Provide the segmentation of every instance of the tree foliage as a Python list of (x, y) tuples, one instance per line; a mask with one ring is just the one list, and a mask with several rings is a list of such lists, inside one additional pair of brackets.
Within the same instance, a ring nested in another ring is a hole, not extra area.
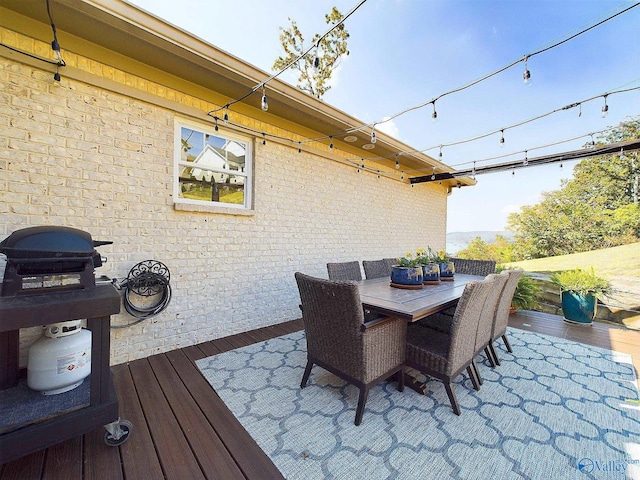
[[(640, 171), (637, 152), (627, 152), (620, 154), (599, 156), (585, 159), (575, 166), (573, 179), (563, 181), (561, 190), (543, 193), (543, 199), (539, 204), (522, 207), (521, 212), (510, 215), (507, 228), (515, 232), (514, 254), (520, 259), (545, 257), (586, 251), (640, 241), (640, 206), (638, 202)], [(640, 120), (635, 119), (621, 124), (608, 135), (599, 139), (599, 144), (608, 144), (640, 137)]]
[[(315, 34), (310, 43), (317, 46), (316, 52), (312, 51), (290, 67), (298, 70), (299, 74), (297, 86), (302, 90), (318, 98), (322, 97), (331, 87), (329, 82), (333, 72), (339, 65), (342, 58), (350, 53), (347, 48), (347, 42), (349, 34), (342, 23), (321, 40), (319, 34)], [(305, 45), (304, 37), (300, 31), (295, 20), (289, 19), (291, 26), (286, 29), (280, 27), (280, 39), (285, 55), (277, 58), (272, 67), (273, 71), (280, 71), (293, 62), (308, 48), (310, 44)], [(330, 13), (325, 15), (325, 23), (335, 25), (344, 17), (335, 6)], [(314, 68), (316, 54), (319, 60), (318, 69)]]
[(457, 257), (466, 259), (487, 260), (493, 260), (498, 264), (509, 262), (517, 260), (513, 252), (514, 245), (505, 237), (499, 234), (495, 236), (495, 241), (491, 243), (485, 241), (479, 236), (472, 240), (467, 247), (456, 254)]

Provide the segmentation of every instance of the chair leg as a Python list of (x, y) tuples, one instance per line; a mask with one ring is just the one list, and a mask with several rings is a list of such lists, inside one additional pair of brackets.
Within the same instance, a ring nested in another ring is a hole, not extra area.
[(305, 388), (306, 385), (310, 375), (313, 364), (314, 363), (309, 360), (308, 359), (306, 366), (301, 383), (301, 388)]
[(495, 363), (495, 365), (499, 366), (501, 365), (500, 360), (497, 354), (497, 352), (493, 344), (493, 343), (494, 342), (490, 343), (488, 347), (490, 350), (493, 356)]
[(448, 396), (453, 410), (456, 415), (461, 415), (461, 411), (456, 397), (454, 392), (452, 388), (452, 385), (450, 381), (446, 381), (448, 382), (443, 382)]
[(358, 403), (356, 413), (354, 424), (358, 427), (361, 423), (365, 405), (368, 396), (369, 388), (367, 385), (360, 387), (360, 391)]
[(484, 350), (485, 354), (486, 355), (491, 367), (494, 368), (496, 367), (496, 363), (494, 358), (488, 345)]
[(467, 365), (467, 372), (472, 382), (473, 386), (473, 388), (477, 391), (478, 391), (480, 387), (476, 376), (470, 364), (468, 367)]
[(511, 347), (507, 337), (506, 334), (503, 334), (502, 337), (504, 343), (509, 353), (513, 353), (513, 351)]
[(397, 373), (398, 381), (398, 385), (397, 389), (399, 392), (403, 392), (404, 390), (405, 383), (403, 382), (405, 381), (404, 368), (403, 368)]
[(477, 364), (474, 359), (471, 364), (472, 367), (476, 374), (479, 385), (481, 385), (483, 384), (483, 380), (480, 374)]

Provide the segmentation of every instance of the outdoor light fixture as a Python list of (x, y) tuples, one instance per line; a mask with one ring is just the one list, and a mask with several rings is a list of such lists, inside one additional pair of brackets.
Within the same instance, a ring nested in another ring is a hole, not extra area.
[(431, 180), (435, 180), (436, 179), (435, 172), (435, 167), (433, 167), (432, 173)]
[(435, 108), (435, 101), (433, 101), (432, 104), (433, 108), (432, 117), (432, 121), (435, 122), (437, 121), (437, 112)]
[(226, 109), (226, 110), (224, 114), (223, 119), (224, 123), (227, 124), (229, 123), (229, 119), (228, 110), (229, 106), (227, 104)]
[(377, 140), (376, 138), (375, 127), (375, 123), (372, 127), (371, 138), (370, 143), (375, 144)]
[(503, 148), (504, 148), (505, 141), (504, 134), (504, 129), (501, 129), (500, 147)]
[(399, 154), (396, 154), (395, 164), (395, 168), (398, 169), (399, 169), (400, 166), (398, 158)]
[(218, 123), (218, 117), (214, 117), (215, 127), (214, 125), (214, 130), (217, 132), (219, 130)]
[(529, 84), (530, 86), (530, 80), (531, 76), (530, 72), (527, 67), (528, 56), (525, 56), (524, 58), (525, 68), (523, 74), (523, 80), (525, 84)]
[(528, 163), (528, 158), (527, 153), (528, 153), (525, 149), (525, 157), (523, 162), (523, 166), (528, 166), (529, 162)]
[(602, 118), (606, 118), (608, 114), (608, 110), (609, 108), (607, 104), (607, 95), (604, 95), (604, 104), (602, 108)]
[(264, 86), (263, 87), (263, 93), (261, 103), (261, 109), (266, 112), (267, 110), (268, 112), (268, 102)]
[(301, 143), (299, 140), (298, 145), (299, 143), (298, 153), (301, 153)]
[(332, 139), (332, 136), (329, 136), (330, 141), (330, 145), (329, 146), (330, 150), (333, 150), (334, 147)]
[(443, 156), (442, 149), (442, 145), (440, 145), (439, 150), (440, 148), (439, 153), (439, 159), (442, 160)]
[(266, 137), (264, 132), (262, 135), (263, 136), (262, 145), (266, 145)]

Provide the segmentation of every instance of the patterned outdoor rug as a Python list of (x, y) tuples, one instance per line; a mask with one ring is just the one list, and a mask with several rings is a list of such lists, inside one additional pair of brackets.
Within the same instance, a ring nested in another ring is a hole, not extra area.
[(493, 370), (486, 364), (479, 365), (484, 382), (479, 392), (473, 390), (465, 372), (454, 387), (463, 411), (459, 417), (453, 413), (442, 383), (435, 381), (428, 382), (429, 394), (422, 396), (407, 388), (401, 394), (395, 382), (381, 384), (370, 391), (361, 426), (353, 425), (358, 393), (357, 389), (315, 365), (307, 387), (299, 388), (306, 360), (306, 344), (303, 331), (197, 361), (199, 368), (218, 394), (287, 479), (470, 479), (640, 479), (640, 401), (630, 356), (547, 336), (511, 329), (507, 332), (515, 354), (508, 354), (499, 341), (502, 365)]

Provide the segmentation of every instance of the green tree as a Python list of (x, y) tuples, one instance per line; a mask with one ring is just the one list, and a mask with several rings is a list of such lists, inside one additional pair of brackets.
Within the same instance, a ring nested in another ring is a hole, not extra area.
[[(317, 46), (316, 52), (312, 51), (290, 67), (299, 70), (297, 87), (315, 97), (320, 98), (331, 88), (329, 81), (334, 70), (338, 67), (343, 56), (348, 55), (347, 42), (349, 34), (342, 23), (321, 40), (319, 34), (315, 34), (310, 44)], [(272, 67), (273, 71), (281, 71), (295, 60), (308, 48), (309, 44), (305, 45), (303, 36), (299, 29), (295, 20), (288, 18), (291, 24), (287, 29), (280, 27), (280, 39), (285, 55), (277, 58)], [(330, 13), (325, 15), (326, 24), (336, 25), (344, 17), (334, 6)], [(314, 66), (316, 55), (319, 61), (316, 69)]]
[(505, 237), (501, 235), (495, 235), (495, 242), (489, 243), (483, 240), (479, 236), (470, 242), (466, 249), (461, 250), (457, 254), (459, 258), (482, 260), (493, 260), (499, 264), (518, 260), (513, 254), (513, 244)]
[[(519, 259), (545, 257), (586, 251), (634, 242), (640, 239), (639, 225), (638, 190), (640, 171), (637, 152), (626, 152), (619, 154), (594, 157), (583, 160), (575, 166), (573, 179), (563, 181), (561, 190), (543, 193), (543, 199), (539, 204), (523, 207), (520, 213), (511, 214), (508, 220), (508, 229), (515, 232), (516, 244), (513, 250)], [(599, 144), (608, 144), (640, 137), (640, 120), (635, 119), (621, 124), (608, 135), (599, 139)]]

